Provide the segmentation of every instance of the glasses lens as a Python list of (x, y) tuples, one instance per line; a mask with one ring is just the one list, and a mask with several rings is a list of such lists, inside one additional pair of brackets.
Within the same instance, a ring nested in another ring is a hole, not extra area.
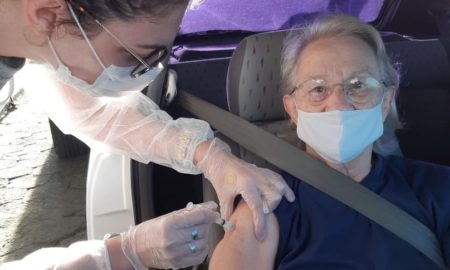
[[(348, 101), (357, 108), (367, 108), (372, 107), (379, 103), (384, 91), (383, 84), (370, 75), (366, 74), (358, 75), (349, 79), (343, 83), (343, 90)], [(298, 94), (300, 102), (307, 102), (308, 105), (317, 106), (323, 104), (331, 94), (334, 88), (334, 86), (328, 84), (327, 80), (321, 79), (312, 79), (303, 83), (294, 89)]]
[(321, 102), (325, 100), (328, 96), (329, 94), (329, 88), (326, 84), (326, 82), (322, 79), (313, 79), (307, 81), (301, 85), (298, 89), (300, 96), (307, 101), (312, 104), (316, 104)]
[(168, 51), (167, 48), (163, 47), (162, 48), (156, 49), (152, 54), (147, 57), (143, 59), (146, 64), (145, 66), (143, 63), (139, 63), (136, 67), (131, 73), (131, 77), (135, 78), (140, 76), (144, 74), (156, 66), (164, 60), (167, 55)]
[(376, 79), (369, 75), (361, 75), (347, 81), (344, 86), (344, 90), (347, 96), (353, 105), (358, 106), (372, 106), (376, 104), (382, 96), (383, 90), (383, 85)]

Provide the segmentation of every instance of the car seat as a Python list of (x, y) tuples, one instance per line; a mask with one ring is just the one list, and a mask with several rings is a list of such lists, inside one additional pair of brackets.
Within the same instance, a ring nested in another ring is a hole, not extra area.
[(400, 119), (403, 125), (396, 133), (402, 152), (406, 157), (450, 166), (450, 69), (445, 49), (438, 39), (420, 40), (410, 39), (387, 43), (386, 47), (392, 59), (399, 62), (401, 66), (400, 79), (400, 87), (398, 92), (397, 105)]

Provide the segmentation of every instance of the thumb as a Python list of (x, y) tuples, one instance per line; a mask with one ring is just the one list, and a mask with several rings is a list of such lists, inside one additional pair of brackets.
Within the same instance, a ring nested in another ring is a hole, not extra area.
[(197, 205), (200, 207), (205, 208), (213, 211), (217, 211), (218, 206), (216, 202), (212, 201), (207, 201), (209, 202), (204, 202)]
[(226, 220), (229, 220), (233, 211), (233, 207), (234, 197), (230, 196), (226, 198), (221, 200), (220, 201), (220, 207), (221, 217)]

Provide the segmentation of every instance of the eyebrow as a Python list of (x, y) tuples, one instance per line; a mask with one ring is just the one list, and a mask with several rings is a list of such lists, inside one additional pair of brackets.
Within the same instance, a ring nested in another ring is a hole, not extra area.
[(168, 46), (167, 45), (157, 44), (138, 44), (137, 46), (138, 48), (147, 49), (154, 49), (165, 48), (163, 47), (168, 48)]
[[(320, 74), (318, 75), (308, 76), (306, 79), (296, 85), (293, 89), (291, 93), (291, 94), (297, 89), (307, 82), (310, 81), (319, 80), (323, 80), (327, 81), (326, 76), (325, 74)], [(346, 81), (358, 75), (365, 74), (372, 76), (376, 76), (369, 71), (369, 67), (366, 67), (359, 70), (353, 72), (343, 80)]]
[[(143, 50), (141, 49), (148, 50), (152, 50), (154, 51), (161, 48), (165, 47), (166, 46), (154, 45), (137, 45), (138, 49)], [(136, 51), (136, 48), (131, 49), (140, 57), (144, 59), (145, 57), (149, 56), (149, 55), (154, 52), (149, 52), (145, 51), (145, 56), (142, 51)], [(122, 54), (131, 55), (127, 49), (123, 47), (120, 47), (119, 50)]]
[[(370, 73), (369, 67), (365, 67), (365, 68), (360, 69), (350, 73), (348, 76), (346, 76), (344, 80), (347, 80), (357, 75), (366, 74), (373, 76), (375, 75), (371, 72)], [(299, 85), (304, 83), (305, 82), (312, 80), (322, 79), (327, 80), (327, 75), (325, 74), (319, 74), (317, 75), (307, 76)]]
[(327, 77), (323, 74), (319, 74), (319, 75), (308, 76), (303, 80), (302, 81), (297, 83), (295, 87), (296, 88), (300, 87), (300, 86), (309, 81), (314, 80), (323, 79)]

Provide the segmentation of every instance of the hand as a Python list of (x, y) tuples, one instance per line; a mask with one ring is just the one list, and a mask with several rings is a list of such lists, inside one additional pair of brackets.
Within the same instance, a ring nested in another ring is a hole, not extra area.
[(122, 234), (121, 244), (123, 252), (135, 269), (147, 269), (148, 267), (168, 269), (169, 268), (182, 268), (194, 265), (199, 264), (205, 259), (208, 252), (207, 241), (209, 225), (220, 218), (217, 208), (217, 204), (213, 202), (208, 202), (197, 205), (188, 204), (188, 207), (142, 223), (126, 232)]
[(255, 229), (254, 229), (256, 238), (260, 240), (264, 239), (265, 223), (265, 215), (271, 212), (277, 207), (283, 196), (289, 201), (295, 201), (295, 196), (293, 192), (279, 175), (273, 171), (255, 166), (239, 159), (232, 155), (228, 146), (216, 137), (211, 143), (203, 159), (196, 165), (200, 170), (204, 172), (205, 177), (211, 182), (218, 196), (222, 218), (228, 220), (232, 214), (233, 208), (233, 203), (236, 196), (240, 194), (252, 211)]

